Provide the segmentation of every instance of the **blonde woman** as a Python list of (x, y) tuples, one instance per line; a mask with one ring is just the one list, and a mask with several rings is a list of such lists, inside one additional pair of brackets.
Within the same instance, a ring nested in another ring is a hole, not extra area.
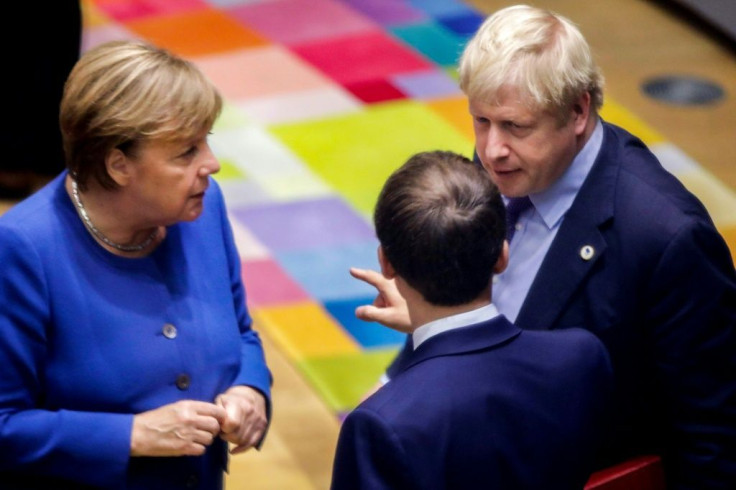
[(101, 45), (82, 55), (66, 82), (60, 117), (68, 170), (0, 218), (0, 347), (0, 479), (4, 488), (182, 488), (221, 489), (229, 442), (237, 452), (259, 445), (268, 426), (270, 378), (259, 337), (251, 328), (239, 262), (220, 189), (212, 177), (220, 167), (206, 140), (222, 106), (218, 91), (191, 63), (145, 43), (120, 41)]

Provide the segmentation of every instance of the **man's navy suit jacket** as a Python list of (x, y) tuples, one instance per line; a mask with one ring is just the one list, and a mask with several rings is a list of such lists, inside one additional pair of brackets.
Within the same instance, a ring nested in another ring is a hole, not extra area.
[[(587, 328), (597, 334), (609, 349), (617, 382), (617, 424), (600, 462), (612, 462), (637, 453), (655, 452), (663, 455), (671, 488), (736, 488), (736, 276), (730, 251), (703, 206), (675, 177), (666, 171), (640, 140), (618, 127), (604, 123), (603, 145), (595, 163), (567, 214), (546, 256), (517, 317), (516, 324), (527, 329)], [(582, 248), (592, 246), (593, 256), (586, 261)]]
[(406, 356), (392, 379), (347, 416), (341, 429), (334, 466), (332, 490), (379, 489), (521, 489), (582, 489), (591, 469), (591, 456), (605, 421), (613, 386), (611, 366), (605, 347), (595, 336), (582, 329), (570, 329), (558, 332), (523, 331), (501, 316), (492, 320), (442, 333), (430, 338)]
[[(617, 386), (615, 412), (617, 416), (610, 439), (596, 459), (599, 468), (639, 454), (656, 453), (663, 456), (670, 489), (736, 489), (736, 274), (729, 250), (701, 202), (658, 162), (642, 141), (620, 128), (604, 122), (604, 136), (601, 150), (548, 251), (514, 324), (526, 329), (559, 329), (582, 326), (601, 337), (611, 355)], [(592, 247), (591, 258), (581, 250), (586, 246)], [(388, 370), (393, 375), (395, 363)]]

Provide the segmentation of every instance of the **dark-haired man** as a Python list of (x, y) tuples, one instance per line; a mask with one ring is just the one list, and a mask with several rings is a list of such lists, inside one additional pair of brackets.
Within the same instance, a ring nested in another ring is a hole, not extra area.
[[(460, 87), (468, 97), (478, 159), (509, 203), (525, 197), (530, 205), (520, 215), (510, 249), (509, 266), (494, 285), (494, 301), (501, 312), (521, 328), (538, 330), (582, 327), (596, 334), (609, 349), (616, 380), (613, 431), (597, 458), (599, 468), (634, 456), (654, 453), (662, 456), (669, 489), (736, 489), (736, 275), (730, 252), (701, 202), (664, 168), (638, 138), (598, 117), (603, 100), (603, 79), (583, 35), (570, 20), (546, 10), (520, 5), (502, 9), (487, 18), (466, 47), (459, 64)], [(354, 275), (379, 289), (377, 304), (361, 306), (356, 313), (360, 318), (395, 326), (409, 322), (393, 284), (372, 271), (354, 270)]]
[(411, 321), (405, 330), (412, 335), (410, 349), (395, 368), (392, 379), (347, 416), (341, 429), (334, 466), (332, 490), (361, 488), (412, 489), (478, 488), (566, 490), (583, 487), (591, 470), (592, 456), (604, 428), (612, 387), (612, 374), (606, 349), (596, 336), (581, 328), (555, 332), (522, 331), (500, 315), (491, 301), (492, 272), (502, 272), (507, 262), (505, 211), (501, 195), (485, 171), (466, 158), (449, 152), (429, 152), (417, 154), (390, 176), (379, 197), (374, 215), (382, 274), (394, 282), (405, 300)]

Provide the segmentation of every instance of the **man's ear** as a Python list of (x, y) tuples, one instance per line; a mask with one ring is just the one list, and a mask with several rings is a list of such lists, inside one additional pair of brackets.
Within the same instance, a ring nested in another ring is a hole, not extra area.
[(105, 160), (106, 169), (111, 178), (120, 186), (126, 186), (130, 179), (132, 170), (131, 162), (125, 154), (120, 149), (116, 148), (109, 152)]
[(502, 250), (493, 269), (493, 274), (499, 274), (503, 272), (506, 268), (508, 264), (509, 256), (509, 246), (508, 241), (504, 240)]
[(393, 279), (396, 275), (396, 271), (386, 257), (382, 246), (379, 245), (378, 250), (378, 259), (381, 269), (382, 274), (388, 279)]
[(573, 105), (573, 115), (576, 135), (582, 135), (585, 131), (587, 126), (591, 108), (592, 99), (589, 92), (585, 91)]

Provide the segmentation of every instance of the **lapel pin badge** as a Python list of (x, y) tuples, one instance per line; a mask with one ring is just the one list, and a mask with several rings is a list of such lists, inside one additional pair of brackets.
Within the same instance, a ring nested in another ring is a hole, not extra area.
[(580, 250), (580, 256), (583, 260), (587, 261), (593, 258), (595, 254), (595, 249), (590, 245), (584, 245)]

